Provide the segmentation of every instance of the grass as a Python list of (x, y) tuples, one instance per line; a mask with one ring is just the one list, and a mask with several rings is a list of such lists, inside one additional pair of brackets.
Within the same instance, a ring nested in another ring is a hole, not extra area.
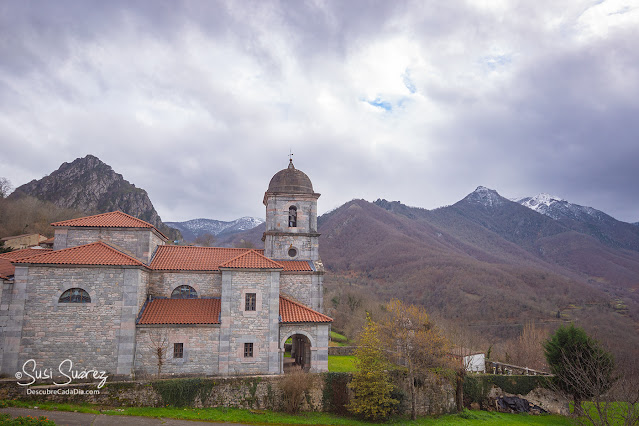
[(354, 362), (354, 356), (346, 356), (328, 355), (328, 366), (329, 372), (352, 372), (357, 371)]
[(567, 426), (573, 424), (570, 418), (552, 415), (536, 416), (465, 410), (461, 413), (432, 417), (422, 417), (413, 422), (405, 417), (395, 417), (384, 423), (371, 423), (325, 413), (303, 413), (295, 415), (269, 411), (244, 410), (232, 408), (186, 408), (164, 407), (159, 408), (143, 407), (128, 407), (117, 409), (101, 409), (97, 405), (90, 409), (88, 405), (57, 404), (49, 402), (30, 403), (18, 401), (6, 401), (7, 405), (28, 408), (36, 406), (41, 409), (50, 410), (86, 412), (97, 414), (139, 416), (158, 418), (171, 418), (175, 419), (254, 424), (277, 424), (282, 425), (371, 426), (376, 424), (413, 426), (448, 425), (548, 425)]
[(347, 337), (334, 331), (331, 331), (330, 334), (330, 342), (329, 342), (331, 346), (348, 346), (351, 344), (350, 343)]

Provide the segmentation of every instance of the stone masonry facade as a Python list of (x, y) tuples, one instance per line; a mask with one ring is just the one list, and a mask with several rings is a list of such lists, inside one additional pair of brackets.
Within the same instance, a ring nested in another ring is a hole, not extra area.
[[(148, 376), (158, 374), (158, 352), (162, 357), (161, 374), (166, 375), (237, 376), (282, 374), (285, 370), (285, 341), (291, 337), (302, 354), (297, 358), (308, 371), (319, 372), (328, 370), (328, 344), (331, 319), (323, 314), (323, 266), (319, 257), (317, 225), (317, 198), (307, 176), (294, 168), (292, 163), (274, 176), (265, 195), (266, 215), (265, 250), (205, 248), (166, 245), (166, 237), (150, 225), (119, 211), (54, 223), (55, 231), (54, 250), (12, 260), (16, 271), (7, 279), (3, 279), (0, 295), (0, 375), (13, 376), (25, 368), (57, 370), (62, 363), (65, 369), (104, 370), (111, 377)], [(291, 211), (295, 214), (293, 223), (288, 221)]]

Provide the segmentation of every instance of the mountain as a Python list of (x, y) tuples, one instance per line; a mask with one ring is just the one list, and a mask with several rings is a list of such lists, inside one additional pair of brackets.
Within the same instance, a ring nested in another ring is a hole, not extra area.
[(17, 199), (25, 195), (53, 203), (59, 207), (78, 210), (90, 214), (95, 214), (119, 210), (150, 223), (156, 227), (171, 239), (176, 239), (180, 237), (179, 231), (165, 225), (158, 214), (150, 200), (146, 191), (125, 180), (122, 175), (117, 173), (109, 166), (93, 155), (88, 155), (83, 158), (78, 158), (70, 163), (64, 163), (55, 171), (39, 180), (34, 180), (17, 188), (9, 197)]
[(225, 237), (255, 228), (265, 221), (260, 218), (250, 217), (246, 216), (232, 221), (222, 221), (210, 219), (199, 218), (181, 222), (166, 222), (166, 224), (179, 230), (186, 241), (192, 241), (199, 236), (206, 234), (210, 234), (220, 238)]
[[(327, 306), (340, 316), (340, 303), (370, 296), (376, 303), (395, 298), (425, 306), (433, 315), (465, 324), (482, 336), (493, 340), (516, 337), (527, 320), (553, 328), (567, 321), (575, 321), (601, 338), (614, 338), (631, 348), (639, 348), (639, 251), (621, 247), (625, 242), (611, 234), (607, 244), (587, 233), (579, 232), (576, 222), (563, 222), (502, 197), (492, 189), (479, 187), (454, 205), (432, 210), (410, 207), (396, 201), (378, 200), (373, 203), (363, 200), (353, 200), (318, 218), (321, 257), (328, 271), (325, 280)], [(264, 229), (264, 225), (234, 237), (248, 240), (258, 237)], [(349, 327), (349, 323), (336, 320), (335, 328)]]
[(579, 205), (543, 193), (533, 197), (527, 197), (516, 200), (516, 202), (533, 210), (552, 218), (568, 228), (593, 237), (609, 247), (639, 251), (639, 228), (628, 223), (619, 221), (603, 212), (593, 208)]

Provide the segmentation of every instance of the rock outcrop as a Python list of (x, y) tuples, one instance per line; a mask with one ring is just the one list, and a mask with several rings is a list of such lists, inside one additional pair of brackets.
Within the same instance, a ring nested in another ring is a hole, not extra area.
[(179, 231), (165, 225), (155, 209), (145, 190), (138, 188), (126, 180), (109, 166), (93, 155), (88, 155), (83, 158), (79, 158), (70, 163), (64, 163), (55, 171), (39, 180), (34, 180), (17, 188), (10, 197), (18, 197), (26, 195), (50, 202), (60, 207), (75, 209), (91, 214), (95, 214), (119, 210), (150, 223), (156, 227), (171, 239), (175, 239), (181, 237)]

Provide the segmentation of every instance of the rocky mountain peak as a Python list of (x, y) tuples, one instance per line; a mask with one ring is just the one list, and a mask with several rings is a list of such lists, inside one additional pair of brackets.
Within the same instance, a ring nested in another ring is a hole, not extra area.
[(26, 195), (50, 202), (60, 207), (79, 210), (88, 214), (95, 214), (119, 210), (150, 223), (172, 238), (176, 238), (180, 233), (164, 225), (145, 191), (125, 180), (122, 175), (117, 173), (108, 165), (95, 156), (89, 155), (69, 163), (64, 163), (55, 171), (39, 180), (34, 180), (17, 188), (11, 197), (18, 197)]
[(486, 207), (491, 207), (496, 206), (503, 205), (504, 199), (496, 191), (486, 187), (482, 186), (478, 186), (475, 191), (474, 191), (463, 199), (466, 201), (476, 204), (480, 204)]

